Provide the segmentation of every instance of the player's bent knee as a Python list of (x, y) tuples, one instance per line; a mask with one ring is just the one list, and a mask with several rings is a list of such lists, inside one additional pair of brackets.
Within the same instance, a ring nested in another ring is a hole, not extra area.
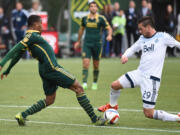
[(52, 99), (46, 99), (46, 106), (48, 106), (54, 103), (55, 99), (54, 98)]
[(74, 84), (69, 88), (77, 94), (79, 94), (84, 93), (84, 92), (83, 88), (77, 80), (75, 80)]
[(112, 81), (111, 88), (115, 90), (123, 89), (123, 88), (119, 81), (117, 80), (113, 82)]
[(153, 118), (153, 114), (152, 111), (148, 111), (144, 110), (144, 113), (145, 117), (152, 119)]

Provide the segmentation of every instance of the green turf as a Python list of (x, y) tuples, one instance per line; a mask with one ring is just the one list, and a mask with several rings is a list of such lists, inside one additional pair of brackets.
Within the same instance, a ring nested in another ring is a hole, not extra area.
[[(41, 80), (38, 74), (37, 62), (34, 60), (21, 60), (14, 68), (9, 76), (2, 81), (0, 81), (0, 135), (77, 135), (114, 135), (118, 134), (123, 135), (173, 135), (180, 134), (180, 123), (166, 122), (151, 120), (144, 117), (142, 110), (142, 105), (140, 91), (138, 88), (133, 89), (129, 89), (122, 91), (119, 101), (120, 112), (120, 119), (117, 125), (109, 126), (105, 128), (97, 127), (92, 125), (88, 117), (80, 107), (76, 100), (75, 94), (69, 90), (60, 88), (58, 89), (55, 103), (50, 107), (28, 118), (31, 122), (28, 122), (26, 127), (19, 127), (14, 120), (15, 114), (26, 109), (26, 107), (31, 105), (40, 99), (44, 98)], [(88, 84), (89, 88), (86, 92), (93, 106), (97, 108), (97, 107), (106, 103), (109, 101), (109, 90), (111, 82), (127, 71), (132, 70), (137, 68), (139, 61), (138, 59), (130, 59), (128, 63), (124, 65), (120, 64), (120, 59), (102, 59), (100, 66), (100, 77), (97, 91), (92, 91), (91, 88), (93, 70), (91, 65), (89, 72)], [(175, 113), (180, 111), (180, 58), (170, 58), (165, 61), (162, 80), (156, 107), (158, 109), (164, 110)], [(80, 58), (75, 59), (65, 59), (59, 60), (59, 63), (76, 76), (81, 83), (82, 63)], [(99, 116), (103, 114), (96, 111)], [(56, 107), (58, 108), (51, 108)]]

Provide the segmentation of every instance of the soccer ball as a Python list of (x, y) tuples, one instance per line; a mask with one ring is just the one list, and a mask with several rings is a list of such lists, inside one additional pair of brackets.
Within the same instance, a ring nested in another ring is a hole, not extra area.
[(108, 120), (110, 124), (114, 124), (117, 123), (118, 119), (119, 121), (120, 116), (117, 110), (113, 109), (109, 109), (105, 111), (104, 114), (104, 118)]

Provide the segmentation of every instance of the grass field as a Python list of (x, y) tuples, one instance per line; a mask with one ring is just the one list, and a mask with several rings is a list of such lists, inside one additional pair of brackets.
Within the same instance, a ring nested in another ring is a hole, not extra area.
[[(26, 109), (26, 108), (44, 97), (41, 80), (38, 74), (37, 62), (34, 60), (25, 61), (21, 60), (14, 68), (9, 76), (0, 82), (0, 135), (117, 135), (115, 134), (124, 135), (173, 135), (180, 134), (180, 123), (166, 122), (152, 120), (145, 118), (142, 109), (142, 102), (139, 88), (123, 90), (119, 99), (119, 107), (120, 119), (117, 125), (102, 127), (93, 126), (86, 114), (80, 107), (76, 100), (75, 94), (69, 90), (60, 88), (58, 89), (55, 103), (51, 106), (36, 114), (28, 117), (29, 121), (25, 127), (19, 127), (14, 119), (15, 114)], [(157, 102), (156, 109), (165, 110), (169, 112), (176, 113), (180, 110), (180, 58), (168, 58), (165, 62), (159, 95)], [(87, 95), (91, 101), (92, 105), (96, 108), (101, 105), (106, 104), (109, 100), (109, 89), (111, 82), (127, 71), (135, 69), (138, 65), (139, 61), (138, 59), (130, 59), (128, 63), (124, 65), (120, 64), (120, 59), (101, 59), (100, 71), (99, 86), (98, 91), (93, 91), (90, 89), (86, 90)], [(79, 81), (81, 81), (81, 61), (80, 57), (75, 59), (65, 59), (59, 60), (59, 63), (76, 76)], [(88, 84), (91, 85), (92, 81), (92, 64), (89, 73)], [(99, 116), (103, 114), (96, 111)]]

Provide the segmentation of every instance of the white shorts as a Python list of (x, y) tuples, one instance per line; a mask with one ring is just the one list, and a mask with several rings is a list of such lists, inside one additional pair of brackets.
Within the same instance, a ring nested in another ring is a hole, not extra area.
[(160, 79), (156, 77), (152, 76), (147, 76), (143, 75), (140, 71), (136, 70), (132, 71), (131, 71), (125, 74), (118, 79), (120, 83), (123, 87), (124, 88), (133, 88), (139, 86), (141, 90), (143, 105), (144, 108), (153, 108), (155, 107), (156, 99), (157, 101), (158, 92), (160, 85)]

